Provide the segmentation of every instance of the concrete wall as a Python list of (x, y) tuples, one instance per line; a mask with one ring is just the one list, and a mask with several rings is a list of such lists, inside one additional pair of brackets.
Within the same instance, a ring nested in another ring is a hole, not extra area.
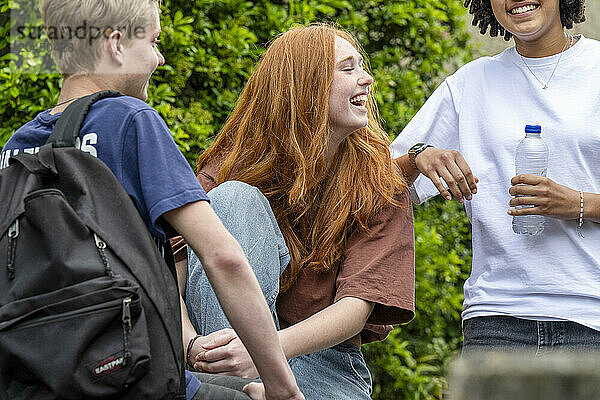
[(457, 359), (452, 363), (449, 384), (449, 400), (600, 400), (600, 354), (582, 351), (578, 353), (564, 353), (554, 352), (543, 355), (520, 353), (487, 353), (475, 354)]

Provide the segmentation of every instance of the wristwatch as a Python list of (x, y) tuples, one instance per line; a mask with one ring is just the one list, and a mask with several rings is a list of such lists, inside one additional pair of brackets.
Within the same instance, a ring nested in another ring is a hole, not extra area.
[(408, 158), (411, 165), (415, 170), (419, 171), (419, 170), (416, 164), (416, 156), (422, 152), (427, 148), (431, 147), (435, 147), (433, 146), (428, 144), (422, 143), (417, 143), (411, 147), (408, 151)]

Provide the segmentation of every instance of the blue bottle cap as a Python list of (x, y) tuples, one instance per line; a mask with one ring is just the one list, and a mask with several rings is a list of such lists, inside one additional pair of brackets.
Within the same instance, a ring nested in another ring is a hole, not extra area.
[(525, 129), (525, 133), (541, 133), (541, 126), (539, 125), (526, 125)]

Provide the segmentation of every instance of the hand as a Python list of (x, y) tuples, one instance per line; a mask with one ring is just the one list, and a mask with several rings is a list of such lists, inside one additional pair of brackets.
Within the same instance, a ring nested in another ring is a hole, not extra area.
[[(454, 150), (440, 149), (434, 147), (430, 147), (415, 156), (415, 163), (420, 173), (428, 177), (439, 191), (442, 196), (448, 200), (453, 197), (460, 203), (464, 202), (463, 197), (470, 201), (477, 190), (478, 178), (474, 176), (470, 168), (460, 153)], [(448, 192), (442, 183), (442, 178), (446, 183), (450, 192)]]
[(233, 329), (222, 329), (205, 337), (210, 339), (203, 342), (202, 346), (203, 350), (196, 356), (195, 368), (204, 372), (236, 376), (253, 379), (260, 376), (249, 354)]
[(527, 175), (523, 174), (515, 176), (511, 180), (512, 187), (508, 191), (513, 196), (523, 196), (511, 199), (509, 203), (511, 207), (527, 205), (532, 207), (517, 209), (509, 209), (508, 214), (513, 216), (530, 215), (543, 215), (563, 219), (574, 219), (579, 217), (580, 207), (580, 196), (579, 192), (557, 183), (546, 177), (535, 175)]
[(205, 336), (199, 336), (194, 342), (193, 346), (190, 350), (190, 354), (187, 355), (187, 361), (195, 363), (191, 366), (195, 369), (202, 372), (208, 372), (202, 370), (196, 360), (200, 360), (204, 361), (204, 357), (206, 350), (205, 346), (210, 346), (209, 343), (214, 343), (215, 339), (219, 338), (219, 343), (227, 344), (226, 343), (227, 340), (231, 340), (237, 336), (233, 330), (234, 329), (222, 329), (224, 330), (217, 331)]
[[(250, 396), (254, 400), (266, 400), (272, 398), (266, 396), (265, 389), (263, 383), (259, 382), (252, 382), (243, 387), (243, 392)], [(291, 400), (305, 400), (304, 396), (298, 391), (297, 394), (291, 397), (287, 397), (284, 399)]]

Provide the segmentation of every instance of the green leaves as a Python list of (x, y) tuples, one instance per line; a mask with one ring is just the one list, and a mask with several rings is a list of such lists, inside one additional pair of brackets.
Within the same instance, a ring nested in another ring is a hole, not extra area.
[(446, 201), (438, 197), (420, 206), (415, 206), (416, 272), (416, 318), (408, 324), (396, 328), (384, 342), (373, 343), (363, 347), (374, 377), (374, 399), (441, 399), (446, 386), (445, 376), (449, 363), (461, 342), (460, 318), (463, 296), (463, 283), (469, 277), (471, 261), (470, 238), (470, 224), (461, 205), (454, 201)]
[[(316, 21), (332, 21), (354, 34), (368, 55), (375, 80), (375, 95), (386, 130), (395, 138), (449, 71), (472, 57), (464, 21), (465, 12), (461, 1), (435, 0), (289, 0), (283, 1), (247, 0), (164, 0), (161, 12), (162, 35), (159, 47), (167, 62), (154, 73), (149, 89), (149, 102), (166, 121), (176, 142), (192, 166), (201, 151), (209, 145), (232, 109), (238, 96), (266, 45), (278, 34), (298, 23), (307, 24)], [(470, 237), (468, 220), (456, 202), (436, 201), (415, 208), (417, 295), (416, 318), (409, 324), (396, 329), (386, 341), (364, 347), (374, 378), (374, 399), (440, 399), (445, 384), (444, 375), (448, 361), (461, 342), (460, 319), (462, 287), (470, 266)], [(61, 77), (44, 69), (43, 65), (52, 65), (47, 51), (10, 53), (11, 44), (9, 11), (31, 21), (33, 26), (42, 25), (34, 6), (27, 10), (20, 8), (27, 2), (10, 0), (0, 5), (0, 110), (3, 122), (0, 126), (0, 145), (4, 144), (14, 130), (43, 110), (52, 107), (58, 99)]]

